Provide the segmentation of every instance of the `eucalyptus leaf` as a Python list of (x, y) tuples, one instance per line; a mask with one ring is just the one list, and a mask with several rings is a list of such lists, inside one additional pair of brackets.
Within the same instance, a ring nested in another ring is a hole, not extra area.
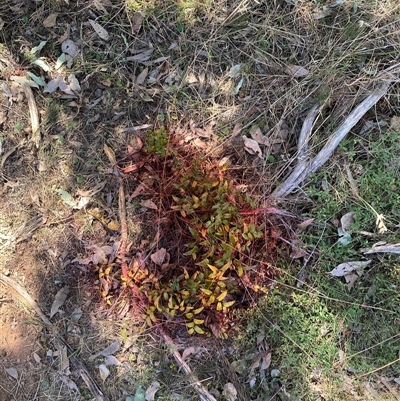
[(42, 50), (45, 45), (46, 45), (47, 41), (41, 41), (38, 46), (33, 47), (30, 52), (31, 54), (35, 54), (41, 50)]
[(27, 76), (28, 76), (38, 85), (44, 87), (46, 86), (46, 82), (40, 77), (39, 77), (32, 73), (28, 71), (26, 72)]
[(146, 401), (145, 395), (145, 391), (143, 387), (141, 386), (139, 386), (136, 391), (135, 396), (134, 395), (133, 401)]
[(68, 193), (68, 192), (61, 189), (57, 189), (56, 191), (60, 196), (63, 202), (67, 205), (74, 208), (76, 207), (76, 203), (74, 199), (71, 194)]
[(52, 69), (51, 67), (44, 58), (40, 58), (38, 59), (33, 61), (32, 64), (39, 66), (43, 71), (48, 72), (52, 71)]
[(57, 70), (65, 63), (66, 59), (66, 54), (64, 53), (62, 53), (58, 58), (56, 62), (55, 69)]

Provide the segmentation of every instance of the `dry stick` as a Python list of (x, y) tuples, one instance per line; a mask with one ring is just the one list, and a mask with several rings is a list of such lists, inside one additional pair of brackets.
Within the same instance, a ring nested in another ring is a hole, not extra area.
[(214, 396), (209, 393), (208, 391), (195, 376), (189, 366), (183, 359), (179, 352), (177, 351), (176, 346), (170, 336), (166, 332), (164, 328), (160, 327), (159, 330), (166, 343), (170, 346), (172, 352), (175, 359), (179, 365), (183, 369), (185, 373), (193, 379), (192, 385), (200, 397), (201, 401), (217, 401)]
[[(10, 278), (0, 273), (0, 282), (16, 292), (19, 296), (21, 300), (28, 304), (37, 314), (48, 328), (51, 328), (57, 340), (59, 341), (71, 351), (70, 346), (56, 330), (51, 322), (44, 314), (37, 303), (22, 286)], [(76, 357), (70, 357), (71, 362), (76, 366), (80, 375), (97, 401), (108, 401), (108, 399), (102, 392), (82, 362)]]
[(120, 243), (119, 256), (124, 264), (125, 262), (124, 260), (127, 249), (128, 233), (127, 219), (126, 216), (125, 193), (124, 188), (123, 179), (120, 172), (117, 167), (116, 157), (114, 152), (111, 148), (104, 144), (104, 150), (112, 166), (113, 172), (114, 175), (118, 176), (119, 190), (119, 197), (118, 201), (119, 211), (119, 216), (121, 227), (121, 239)]
[[(339, 144), (353, 127), (354, 127), (370, 108), (374, 106), (386, 93), (390, 85), (390, 81), (395, 79), (391, 78), (386, 81), (382, 82), (374, 91), (353, 110), (347, 118), (332, 135), (331, 137), (325, 145), (312, 161), (304, 161), (300, 162), (300, 166), (293, 171), (280, 187), (275, 190), (272, 197), (281, 198), (293, 192), (309, 174), (319, 169), (331, 156)], [(314, 107), (309, 114), (310, 115), (315, 106)]]
[(39, 147), (40, 139), (41, 138), (39, 120), (39, 114), (31, 87), (27, 83), (23, 83), (21, 85), (27, 99), (30, 113), (32, 133), (32, 141), (35, 143), (36, 147)]
[(119, 177), (119, 215), (121, 227), (121, 242), (120, 246), (119, 255), (123, 263), (125, 263), (124, 258), (125, 260), (125, 255), (127, 250), (128, 234), (128, 230), (126, 214), (125, 193), (124, 189), (124, 185), (122, 177)]

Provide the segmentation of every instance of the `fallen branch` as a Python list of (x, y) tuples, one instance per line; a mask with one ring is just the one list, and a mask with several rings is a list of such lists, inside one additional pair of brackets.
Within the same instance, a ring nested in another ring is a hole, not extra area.
[(387, 92), (391, 82), (398, 80), (399, 64), (398, 64), (383, 71), (379, 76), (379, 80), (371, 94), (366, 97), (349, 115), (345, 120), (332, 135), (324, 146), (316, 156), (312, 160), (308, 153), (308, 143), (313, 123), (318, 113), (318, 105), (315, 105), (309, 112), (303, 125), (298, 144), (299, 150), (299, 161), (297, 166), (281, 185), (273, 192), (272, 196), (277, 199), (285, 197), (296, 189), (310, 173), (317, 171), (332, 155), (339, 144), (349, 132), (360, 120)]
[(189, 365), (185, 362), (180, 354), (177, 350), (176, 346), (170, 336), (166, 332), (164, 328), (160, 327), (159, 330), (166, 344), (170, 346), (171, 351), (177, 363), (192, 380), (191, 384), (194, 388), (200, 397), (201, 401), (217, 401), (214, 396), (209, 393), (208, 391), (193, 373)]
[[(33, 309), (41, 319), (47, 328), (51, 329), (54, 335), (56, 341), (60, 342), (67, 347), (72, 356), (74, 353), (68, 344), (64, 339), (57, 331), (51, 322), (41, 310), (38, 304), (21, 285), (10, 278), (0, 273), (0, 283), (17, 293), (21, 301), (25, 303)], [(96, 401), (108, 401), (108, 399), (102, 392), (90, 374), (85, 366), (77, 357), (74, 356), (69, 358), (79, 373), (81, 377), (88, 387), (93, 396)]]

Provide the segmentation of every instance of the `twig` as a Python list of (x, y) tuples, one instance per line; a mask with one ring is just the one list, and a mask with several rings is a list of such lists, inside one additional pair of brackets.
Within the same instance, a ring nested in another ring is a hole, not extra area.
[(41, 137), (39, 121), (39, 114), (31, 87), (26, 83), (22, 83), (21, 85), (27, 99), (30, 115), (31, 120), (32, 136), (32, 141), (35, 143), (36, 147), (39, 147)]
[(130, 133), (135, 132), (146, 129), (150, 128), (153, 126), (150, 124), (144, 124), (142, 125), (136, 126), (123, 128), (121, 131), (125, 133)]
[(121, 242), (120, 246), (119, 255), (122, 261), (124, 261), (125, 255), (127, 250), (128, 238), (128, 230), (126, 214), (126, 209), (125, 196), (124, 185), (122, 177), (119, 177), (119, 202), (118, 200), (119, 208), (119, 215), (121, 227)]
[(117, 167), (116, 158), (114, 152), (111, 148), (104, 144), (104, 150), (111, 164), (113, 169), (113, 173), (118, 176), (119, 190), (119, 198), (118, 202), (119, 206), (119, 216), (121, 227), (121, 238), (119, 252), (119, 256), (123, 263), (125, 263), (124, 261), (125, 255), (127, 251), (128, 237), (128, 230), (126, 214), (125, 197), (124, 185), (122, 176)]
[(160, 327), (159, 330), (166, 344), (170, 345), (171, 351), (176, 361), (186, 374), (191, 377), (193, 381), (191, 384), (194, 388), (200, 397), (201, 401), (217, 401), (214, 396), (210, 394), (206, 388), (205, 388), (194, 374), (189, 366), (183, 359), (179, 352), (177, 351), (176, 346), (171, 338), (167, 333), (164, 328)]
[(398, 362), (400, 362), (400, 358), (397, 358), (397, 359), (386, 364), (368, 372), (357, 376), (355, 377), (358, 379), (363, 377), (368, 376), (379, 371), (384, 369)]

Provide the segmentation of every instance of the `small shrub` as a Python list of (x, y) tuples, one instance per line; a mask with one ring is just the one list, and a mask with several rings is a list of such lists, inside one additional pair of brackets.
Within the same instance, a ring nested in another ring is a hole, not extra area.
[[(255, 284), (249, 281), (244, 285), (243, 276), (251, 269), (265, 267), (259, 260), (264, 245), (265, 225), (260, 223), (255, 203), (248, 194), (236, 189), (237, 182), (226, 165), (220, 166), (216, 163), (206, 159), (188, 147), (182, 147), (168, 137), (166, 129), (162, 128), (149, 133), (143, 149), (147, 159), (160, 178), (156, 185), (167, 222), (163, 227), (162, 244), (166, 249), (176, 249), (175, 261), (159, 266), (154, 263), (144, 265), (133, 259), (129, 269), (122, 271), (120, 279), (123, 289), (129, 289), (134, 299), (140, 299), (143, 306), (142, 317), (149, 327), (161, 319), (179, 317), (184, 319), (189, 333), (205, 334), (205, 321), (208, 325), (215, 323), (222, 327), (226, 322), (226, 315), (231, 307), (236, 304), (238, 297)], [(168, 231), (180, 231), (179, 239), (169, 238)], [(273, 275), (272, 270), (265, 275)]]

